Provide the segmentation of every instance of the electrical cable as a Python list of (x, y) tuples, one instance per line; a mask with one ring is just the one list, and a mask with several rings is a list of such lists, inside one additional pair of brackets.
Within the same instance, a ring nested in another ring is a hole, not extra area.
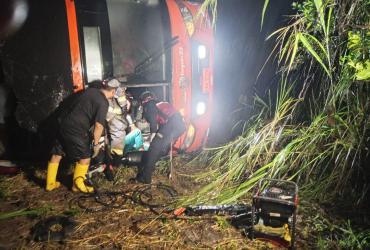
[[(81, 208), (85, 210), (87, 212), (98, 212), (110, 209), (117, 209), (123, 207), (123, 206), (127, 201), (129, 197), (123, 192), (116, 192), (106, 191), (108, 192), (104, 192), (94, 193), (88, 194), (77, 197), (77, 205)], [(100, 205), (101, 206), (96, 206), (92, 207), (85, 204), (90, 200), (91, 202), (91, 200), (96, 201), (94, 202)], [(118, 202), (118, 197), (120, 197), (123, 199)]]
[(173, 211), (173, 209), (167, 208), (169, 209), (165, 209), (171, 204), (171, 202), (161, 203), (152, 203), (151, 201), (156, 200), (154, 199), (158, 197), (153, 197), (152, 193), (149, 191), (157, 190), (164, 192), (171, 199), (175, 199), (176, 198), (178, 194), (176, 190), (170, 186), (161, 183), (157, 184), (153, 184), (147, 185), (143, 187), (140, 189), (134, 191), (132, 195), (132, 200), (136, 203), (149, 208), (153, 213), (158, 214), (160, 213), (155, 209), (157, 209), (161, 208), (167, 212)]
[[(129, 197), (125, 192), (107, 191), (100, 191), (97, 185), (94, 184), (90, 178), (86, 179), (82, 177), (78, 177), (75, 179), (81, 178), (85, 179), (84, 180), (84, 184), (91, 186), (95, 189), (93, 193), (87, 193), (74, 198), (70, 200), (69, 205), (71, 209), (75, 200), (79, 208), (83, 209), (87, 212), (98, 212), (103, 211), (109, 209), (115, 209), (120, 208), (128, 201)], [(92, 207), (86, 204), (87, 202), (93, 200), (97, 203), (101, 205), (101, 206)], [(120, 197), (123, 199), (118, 199)]]
[[(161, 183), (157, 184), (146, 185), (142, 187), (137, 190), (131, 191), (100, 191), (98, 187), (90, 180), (83, 180), (94, 188), (94, 193), (90, 193), (81, 195), (70, 200), (69, 204), (72, 209), (74, 202), (79, 207), (83, 209), (87, 212), (99, 212), (104, 210), (121, 208), (129, 200), (130, 200), (139, 205), (149, 208), (153, 213), (157, 214), (161, 213), (156, 210), (163, 208), (161, 212), (171, 212), (174, 210), (166, 207), (172, 202), (160, 203), (155, 203), (151, 202), (157, 197), (153, 197), (152, 191), (157, 191), (164, 192), (170, 199), (174, 199), (177, 195), (177, 191), (170, 186), (162, 184)], [(102, 206), (96, 206), (92, 207), (86, 204), (88, 202), (92, 200)], [(132, 191), (132, 195), (127, 195)]]

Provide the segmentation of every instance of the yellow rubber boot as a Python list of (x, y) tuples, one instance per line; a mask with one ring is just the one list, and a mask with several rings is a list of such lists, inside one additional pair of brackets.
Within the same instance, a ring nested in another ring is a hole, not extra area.
[(74, 169), (73, 184), (72, 191), (74, 192), (78, 192), (89, 193), (94, 192), (94, 191), (93, 187), (86, 186), (85, 183), (86, 178), (86, 174), (88, 170), (88, 165), (87, 165), (76, 163), (75, 170)]
[(290, 242), (291, 242), (292, 238), (291, 240), (291, 236), (288, 224), (284, 224), (284, 240)]
[(47, 171), (46, 188), (47, 191), (51, 191), (59, 187), (60, 186), (60, 182), (57, 182), (56, 179), (58, 169), (59, 165), (59, 163), (53, 163), (49, 162), (48, 165)]

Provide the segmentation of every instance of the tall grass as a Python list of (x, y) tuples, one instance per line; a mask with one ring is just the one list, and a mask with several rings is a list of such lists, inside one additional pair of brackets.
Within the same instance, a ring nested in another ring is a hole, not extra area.
[[(256, 115), (249, 120), (246, 130), (235, 140), (221, 147), (207, 150), (197, 158), (205, 161), (212, 167), (205, 176), (209, 182), (200, 192), (184, 201), (188, 203), (210, 202), (225, 203), (234, 202), (249, 193), (260, 179), (264, 177), (294, 180), (299, 184), (303, 195), (307, 198), (330, 201), (345, 196), (358, 203), (363, 202), (369, 190), (369, 185), (363, 175), (370, 169), (365, 163), (368, 156), (368, 146), (370, 134), (370, 86), (368, 81), (370, 68), (369, 53), (370, 32), (363, 27), (369, 27), (369, 1), (361, 0), (348, 1), (344, 0), (305, 0), (299, 4), (294, 3), (297, 14), (292, 16), (289, 24), (273, 33), (269, 39), (275, 38), (277, 55), (283, 75), (276, 104), (274, 108), (257, 99), (261, 107)], [(357, 195), (349, 197), (349, 193)]]
[(201, 6), (199, 10), (196, 18), (198, 18), (206, 13), (210, 13), (211, 15), (212, 23), (212, 27), (215, 27), (217, 16), (217, 0), (204, 0), (204, 1)]

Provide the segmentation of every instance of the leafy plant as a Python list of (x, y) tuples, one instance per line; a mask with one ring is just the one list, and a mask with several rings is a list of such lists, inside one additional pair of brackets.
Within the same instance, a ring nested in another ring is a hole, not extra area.
[(1, 176), (0, 177), (0, 200), (3, 199), (5, 199), (9, 194), (9, 186), (5, 184), (5, 178)]
[[(190, 203), (206, 201), (221, 203), (233, 202), (248, 195), (259, 180), (265, 177), (295, 180), (301, 186), (301, 192), (306, 198), (332, 200), (348, 193), (354, 183), (358, 183), (357, 194), (353, 199), (358, 203), (362, 202), (369, 187), (367, 181), (361, 179), (361, 172), (367, 171), (363, 163), (367, 153), (367, 143), (369, 136), (369, 119), (366, 114), (370, 112), (369, 102), (370, 92), (369, 86), (359, 80), (367, 72), (365, 63), (365, 71), (354, 70), (350, 60), (357, 63), (362, 57), (360, 52), (369, 48), (366, 38), (358, 39), (357, 33), (363, 34), (363, 30), (358, 30), (354, 34), (349, 28), (367, 21), (364, 14), (366, 2), (357, 0), (349, 4), (345, 1), (304, 0), (301, 4), (296, 4), (297, 14), (292, 16), (289, 24), (273, 33), (269, 38), (276, 38), (276, 45), (274, 49), (277, 53), (283, 75), (275, 108), (269, 105), (261, 105), (258, 113), (247, 122), (243, 133), (233, 141), (221, 147), (207, 150), (197, 158), (213, 167), (202, 177), (210, 182), (199, 192), (185, 201)], [(261, 98), (256, 98), (257, 103), (264, 103)], [(347, 34), (351, 34), (347, 42)], [(302, 121), (302, 114), (306, 115)], [(309, 104), (311, 109), (307, 110)]]
[(204, 0), (204, 1), (201, 6), (197, 14), (197, 18), (198, 18), (205, 13), (209, 12), (210, 14), (211, 12), (212, 22), (212, 27), (215, 27), (215, 25), (217, 17), (217, 0)]
[(355, 80), (366, 80), (370, 79), (370, 50), (369, 52), (370, 44), (370, 32), (363, 32), (359, 31), (355, 32), (351, 31), (348, 34), (348, 47), (349, 53), (342, 58), (342, 64), (348, 64), (351, 68), (355, 69)]
[[(324, 219), (325, 220), (317, 221), (321, 228), (314, 233), (318, 235), (316, 246), (319, 249), (354, 249), (358, 250), (367, 249), (370, 247), (370, 230), (363, 229), (359, 228), (356, 229), (351, 226), (350, 220), (338, 226), (330, 223)], [(312, 230), (316, 230), (316, 228)]]
[(351, 224), (349, 220), (347, 222), (342, 229), (342, 227), (338, 227), (338, 228), (342, 233), (342, 237), (339, 241), (339, 246), (343, 249), (366, 249), (370, 247), (370, 230), (360, 230), (358, 231), (351, 228)]
[(10, 212), (6, 212), (0, 213), (0, 220), (8, 219), (21, 216), (37, 215), (41, 215), (47, 213), (50, 209), (50, 207), (43, 207), (45, 208), (31, 209), (23, 209), (15, 211)]

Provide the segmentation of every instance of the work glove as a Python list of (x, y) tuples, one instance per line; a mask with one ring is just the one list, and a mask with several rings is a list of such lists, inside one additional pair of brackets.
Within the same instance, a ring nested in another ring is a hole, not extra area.
[(156, 135), (156, 133), (151, 133), (150, 140), (151, 143)]
[(135, 130), (136, 129), (137, 129), (136, 125), (134, 123), (130, 125), (130, 132)]
[(95, 158), (99, 153), (101, 148), (101, 144), (99, 142), (98, 144), (94, 144), (93, 147), (93, 153), (92, 158)]

